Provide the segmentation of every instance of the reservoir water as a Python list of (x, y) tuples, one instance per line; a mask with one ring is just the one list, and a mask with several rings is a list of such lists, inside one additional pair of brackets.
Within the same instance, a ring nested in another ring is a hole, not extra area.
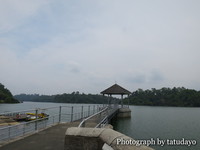
[[(130, 106), (132, 118), (118, 119), (113, 121), (114, 129), (127, 135), (137, 140), (145, 140), (152, 139), (156, 141), (158, 139), (165, 140), (165, 144), (163, 147), (159, 145), (151, 146), (157, 150), (195, 150), (200, 149), (200, 118), (199, 116), (200, 112), (200, 108), (195, 108), (173, 107), (159, 107), (137, 106)], [(17, 104), (0, 104), (0, 113), (8, 112), (25, 110), (39, 108), (43, 108), (59, 106), (79, 106), (84, 105), (86, 106), (90, 104), (82, 104), (50, 103), (28, 102)], [(167, 140), (180, 140), (182, 139), (187, 140), (194, 140), (198, 143), (194, 146), (189, 146), (185, 145), (181, 146), (172, 145), (170, 146), (166, 144)]]
[[(157, 150), (195, 150), (200, 149), (200, 108), (195, 108), (173, 107), (158, 107), (138, 106), (130, 106), (132, 118), (120, 119), (113, 122), (114, 128), (118, 131), (123, 133), (137, 140), (142, 139), (152, 139), (152, 138), (156, 141), (158, 138), (166, 141), (163, 147), (159, 145), (155, 142), (157, 144), (151, 147)], [(190, 146), (190, 147), (186, 145), (180, 146), (167, 144), (167, 140), (180, 140), (184, 138), (186, 140), (194, 140), (198, 143), (194, 146)]]

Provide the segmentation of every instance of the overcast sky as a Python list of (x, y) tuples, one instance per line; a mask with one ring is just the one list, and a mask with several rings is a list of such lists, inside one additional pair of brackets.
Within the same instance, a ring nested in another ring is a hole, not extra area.
[(4, 84), (13, 94), (25, 93), (30, 94), (36, 93), (43, 94), (54, 94), (69, 93), (76, 91), (87, 93), (97, 94), (112, 85), (116, 83), (124, 87), (132, 92), (139, 88), (146, 89), (150, 88), (175, 87), (183, 86), (189, 88), (200, 90), (200, 0), (0, 0), (0, 83)]

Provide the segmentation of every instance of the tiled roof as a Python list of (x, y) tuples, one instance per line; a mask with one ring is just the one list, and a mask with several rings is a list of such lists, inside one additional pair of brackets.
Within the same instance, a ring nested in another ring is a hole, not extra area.
[(119, 95), (117, 94), (121, 95), (124, 94), (122, 95), (127, 94), (131, 94), (131, 92), (125, 89), (117, 84), (114, 84), (114, 85), (101, 92), (101, 94), (107, 94), (111, 95), (109, 94), (114, 95)]

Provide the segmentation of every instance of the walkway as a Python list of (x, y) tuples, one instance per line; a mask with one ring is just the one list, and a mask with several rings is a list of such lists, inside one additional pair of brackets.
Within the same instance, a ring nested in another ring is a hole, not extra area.
[(62, 123), (54, 126), (42, 131), (29, 136), (24, 138), (0, 147), (0, 150), (64, 150), (64, 147), (65, 133), (68, 127), (76, 127), (78, 126), (80, 122), (72, 122), (70, 123)]
[[(64, 146), (65, 134), (66, 130), (70, 127), (78, 127), (78, 126), (80, 123), (80, 121), (76, 121), (76, 122), (65, 123), (61, 123), (54, 126), (46, 129), (37, 133), (31, 135), (23, 138), (19, 140), (12, 142), (1, 147), (0, 146), (0, 150), (64, 150)], [(99, 117), (100, 116), (96, 116), (92, 118), (85, 124), (85, 127), (89, 127), (94, 128), (97, 124), (97, 120)]]
[[(39, 131), (36, 133), (29, 136), (25, 136), (25, 137), (17, 140), (13, 142), (10, 142), (7, 144), (4, 143), (2, 147), (0, 144), (0, 150), (47, 150), (64, 150), (64, 146), (65, 136), (66, 130), (70, 127), (78, 127), (81, 119), (80, 119), (77, 121), (66, 123), (60, 123), (58, 124), (41, 131)], [(108, 121), (110, 117), (108, 116), (110, 116), (116, 112), (118, 108), (114, 109), (110, 108), (109, 110), (106, 106), (106, 108), (93, 115), (92, 115), (86, 119), (84, 119), (84, 126), (82, 127), (88, 127), (93, 128), (97, 126), (97, 123), (99, 126), (99, 124), (105, 117), (107, 122)]]

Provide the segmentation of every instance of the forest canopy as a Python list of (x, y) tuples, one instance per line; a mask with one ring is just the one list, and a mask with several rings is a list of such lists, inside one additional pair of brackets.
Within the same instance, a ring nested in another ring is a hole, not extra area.
[[(73, 92), (69, 94), (66, 93), (54, 95), (49, 96), (49, 95), (30, 94), (25, 94), (15, 95), (15, 98), (22, 101), (26, 101), (43, 102), (48, 102), (65, 103), (81, 103), (100, 104), (104, 104), (108, 103), (108, 97), (102, 96), (104, 95), (92, 94), (86, 94), (82, 93), (82, 94), (78, 92)], [(114, 99), (116, 98), (111, 98)]]
[[(198, 91), (191, 89), (187, 89), (183, 87), (179, 87), (169, 88), (164, 87), (160, 89), (156, 89), (154, 88), (145, 90), (141, 89), (139, 89), (131, 93), (131, 95), (125, 99), (124, 100), (124, 104), (126, 104), (135, 105), (157, 106), (168, 106), (189, 107), (200, 107), (200, 91)], [(76, 92), (72, 92), (74, 93), (68, 94), (67, 93), (54, 95), (48, 96), (50, 95), (29, 94), (24, 94), (16, 95), (15, 98), (21, 101), (27, 101), (46, 102), (67, 103), (95, 103), (93, 104), (100, 103), (105, 103), (105, 105), (108, 101), (108, 97), (96, 94), (97, 95), (91, 94), (87, 94)], [(114, 101), (117, 98), (113, 98)]]
[(164, 87), (160, 89), (151, 88), (153, 89), (144, 90), (140, 89), (139, 89), (135, 91), (125, 100), (127, 104), (129, 98), (129, 103), (133, 105), (138, 105), (157, 106), (170, 106), (189, 107), (200, 107), (200, 91), (198, 91), (191, 89), (187, 89), (183, 87), (179, 87), (169, 88)]
[(0, 83), (0, 103), (19, 103), (19, 101), (13, 98), (13, 96), (10, 91), (6, 88), (5, 88), (3, 84)]

